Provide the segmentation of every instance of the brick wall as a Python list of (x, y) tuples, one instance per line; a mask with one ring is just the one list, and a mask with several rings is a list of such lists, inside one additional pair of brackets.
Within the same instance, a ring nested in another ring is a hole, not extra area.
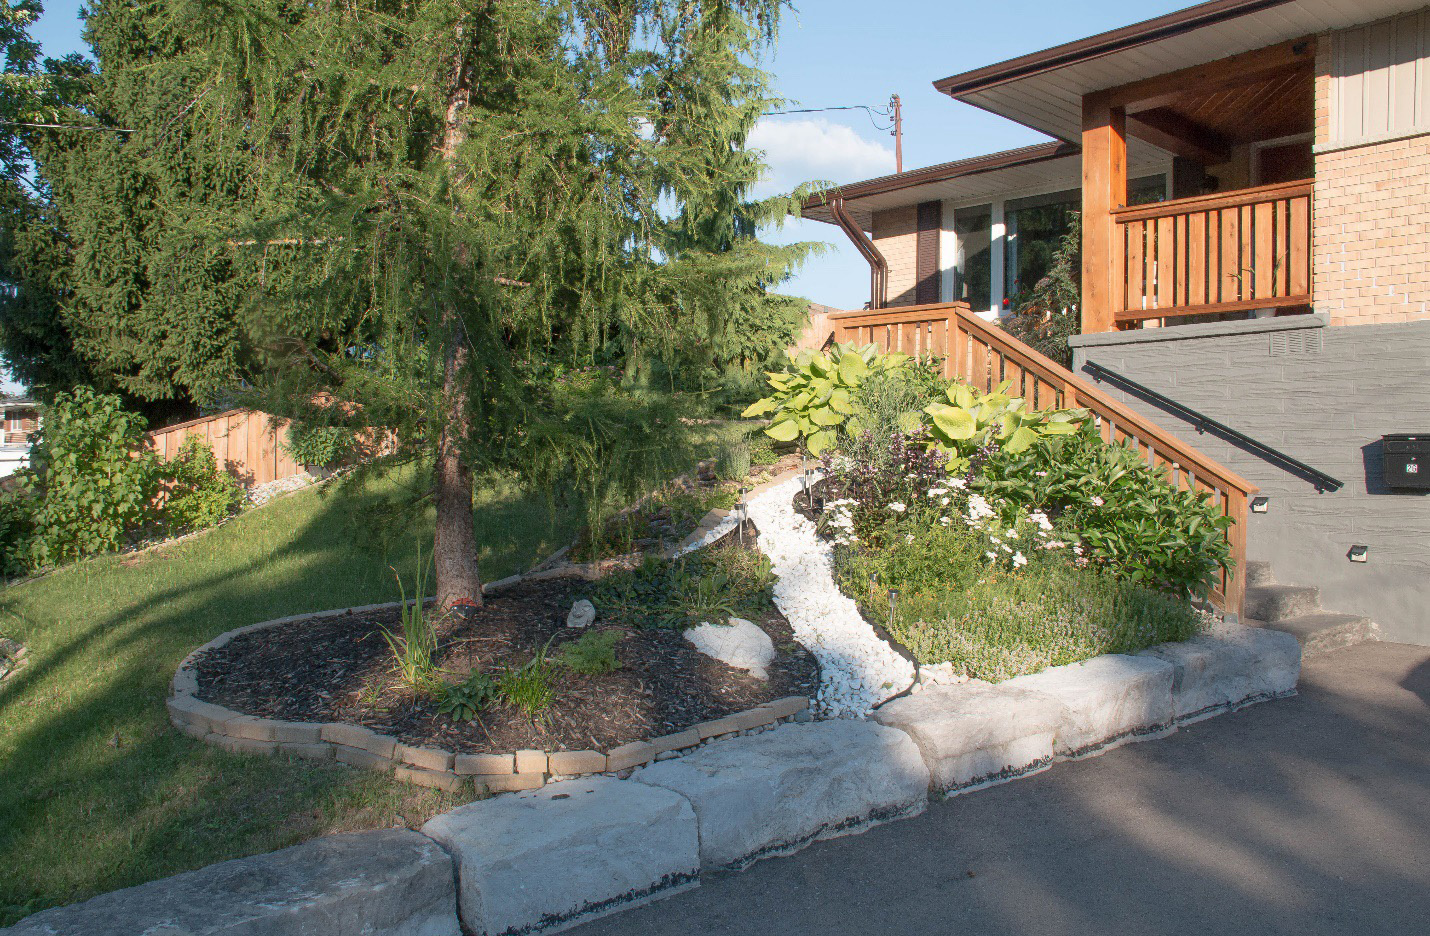
[[(1319, 492), (1313, 483), (1210, 434), (1197, 432), (1188, 422), (1136, 397), (1102, 386), (1165, 429), (1257, 484), (1270, 500), (1270, 511), (1249, 516), (1248, 557), (1271, 561), (1279, 582), (1320, 587), (1326, 609), (1370, 615), (1390, 639), (1430, 645), (1430, 616), (1425, 613), (1425, 583), (1430, 574), (1430, 496), (1391, 491), (1382, 483), (1382, 434), (1427, 430), (1425, 387), (1430, 386), (1430, 321), (1333, 327), (1318, 314), (1075, 336), (1075, 371), (1090, 359), (1341, 480), (1345, 486), (1336, 492)], [(1351, 545), (1370, 546), (1369, 563), (1351, 563), (1346, 556)]]
[(1328, 314), (1332, 324), (1380, 324), (1430, 319), (1430, 134), (1322, 152), (1331, 142), (1331, 39), (1327, 34), (1317, 44), (1315, 99), (1315, 137), (1316, 143), (1313, 230), (1313, 287), (1316, 311)]
[(911, 205), (873, 213), (873, 237), (875, 244), (886, 259), (888, 266), (887, 289), (887, 306), (915, 305), (917, 246), (917, 205)]

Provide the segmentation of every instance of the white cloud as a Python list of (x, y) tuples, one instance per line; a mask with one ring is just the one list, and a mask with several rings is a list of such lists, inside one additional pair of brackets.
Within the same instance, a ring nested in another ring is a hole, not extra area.
[(817, 180), (849, 183), (894, 172), (893, 148), (862, 137), (851, 128), (820, 117), (805, 118), (773, 117), (760, 119), (748, 136), (747, 144), (750, 148), (762, 150), (769, 168), (760, 188), (760, 195), (788, 191), (803, 182)]

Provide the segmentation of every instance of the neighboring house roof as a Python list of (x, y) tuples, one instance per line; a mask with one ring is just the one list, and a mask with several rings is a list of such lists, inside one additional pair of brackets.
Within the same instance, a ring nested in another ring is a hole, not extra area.
[(1081, 137), (1081, 100), (1084, 94), (1119, 86), (1307, 36), (1369, 22), (1422, 8), (1426, 0), (1215, 0), (1146, 21), (934, 81), (934, 87), (956, 99), (1010, 119), (1060, 140), (1075, 141)]
[[(833, 223), (828, 204), (830, 197), (843, 197), (848, 214), (866, 231), (872, 230), (873, 212), (934, 200), (958, 199), (966, 202), (995, 197), (1020, 189), (1080, 188), (1081, 182), (1080, 147), (1066, 143), (1051, 142), (955, 161), (835, 187), (828, 192), (808, 198), (803, 205), (803, 217)], [(1165, 171), (1165, 155), (1135, 140), (1129, 149), (1129, 172), (1134, 177)]]

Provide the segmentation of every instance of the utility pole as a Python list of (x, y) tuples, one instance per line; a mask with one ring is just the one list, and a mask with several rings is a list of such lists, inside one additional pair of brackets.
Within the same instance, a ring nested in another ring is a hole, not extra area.
[(892, 94), (889, 105), (893, 117), (894, 127), (891, 134), (895, 139), (896, 173), (902, 173), (903, 169), (902, 146), (902, 124), (901, 101), (899, 94)]

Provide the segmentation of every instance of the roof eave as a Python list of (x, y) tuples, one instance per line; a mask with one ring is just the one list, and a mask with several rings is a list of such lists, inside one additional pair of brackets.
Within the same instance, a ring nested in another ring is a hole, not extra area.
[(831, 198), (838, 197), (846, 200), (871, 196), (998, 170), (1015, 166), (1023, 166), (1076, 155), (1080, 152), (1080, 147), (1063, 141), (1054, 141), (973, 158), (951, 162), (834, 187), (825, 192), (808, 197), (801, 205), (805, 211), (825, 206)]
[(1293, 0), (1213, 0), (1148, 20), (942, 79), (933, 83), (936, 90), (955, 98), (1002, 84), (1104, 56), (1288, 3)]

